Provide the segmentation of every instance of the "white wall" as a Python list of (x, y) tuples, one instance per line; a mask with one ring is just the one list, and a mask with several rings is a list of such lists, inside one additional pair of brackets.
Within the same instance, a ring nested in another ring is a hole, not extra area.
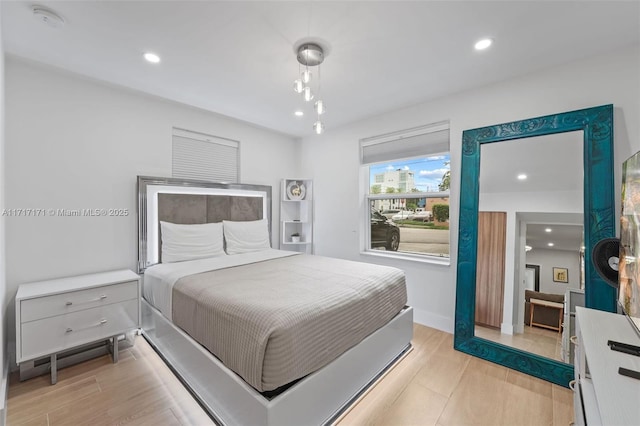
[[(0, 216), (0, 372), (0, 425), (5, 424), (6, 417), (5, 400), (5, 394), (8, 384), (8, 378), (6, 374), (5, 368), (7, 341), (5, 328), (7, 324), (5, 317), (7, 311), (5, 302), (6, 298), (5, 226), (5, 220), (4, 216)], [(5, 71), (4, 46), (2, 38), (2, 16), (0, 7), (0, 212), (5, 208), (5, 187), (6, 183), (5, 178), (5, 84), (4, 75)]]
[[(409, 302), (416, 310), (416, 321), (452, 332), (454, 315), (459, 203), (459, 186), (462, 130), (605, 104), (615, 104), (615, 136), (616, 200), (620, 193), (621, 162), (640, 148), (640, 81), (640, 54), (638, 45), (603, 56), (585, 59), (577, 62), (425, 103), (334, 129), (328, 126), (325, 136), (304, 138), (302, 149), (302, 166), (315, 180), (316, 253), (395, 266), (405, 269), (408, 284)], [(365, 209), (361, 194), (358, 143), (359, 139), (439, 121), (450, 119), (451, 135), (451, 266), (446, 266), (372, 257), (360, 254), (360, 243), (363, 231), (360, 220)]]
[[(556, 294), (564, 294), (568, 288), (580, 288), (580, 264), (579, 253), (576, 251), (570, 251), (543, 249), (534, 249), (526, 254), (526, 264), (540, 265), (540, 292)], [(553, 267), (568, 268), (568, 278), (569, 282), (567, 284), (553, 281)]]
[[(7, 141), (6, 148), (6, 207), (47, 209), (128, 208), (130, 213), (128, 217), (8, 217), (6, 235), (7, 259), (7, 300), (12, 301), (19, 283), (121, 268), (137, 269), (136, 175), (171, 176), (171, 147), (173, 126), (237, 140), (241, 143), (241, 182), (273, 185), (273, 245), (277, 247), (278, 234), (280, 178), (299, 175), (298, 144), (293, 138), (223, 116), (109, 85), (10, 56), (6, 62)], [(9, 313), (10, 338), (14, 338), (12, 306)]]

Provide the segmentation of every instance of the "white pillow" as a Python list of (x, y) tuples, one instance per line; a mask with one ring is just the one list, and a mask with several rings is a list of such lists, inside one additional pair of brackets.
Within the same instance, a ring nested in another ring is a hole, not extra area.
[(224, 227), (224, 235), (226, 243), (226, 252), (230, 255), (264, 250), (271, 248), (269, 235), (268, 222), (266, 219), (252, 221), (223, 221)]
[(167, 263), (198, 259), (225, 255), (223, 244), (223, 227), (222, 223), (193, 224), (189, 225), (177, 224), (161, 221), (162, 253), (162, 263)]

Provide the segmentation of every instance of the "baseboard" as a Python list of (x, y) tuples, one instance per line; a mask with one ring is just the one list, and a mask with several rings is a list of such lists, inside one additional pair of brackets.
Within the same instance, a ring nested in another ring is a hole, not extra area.
[(6, 357), (9, 361), (9, 372), (11, 373), (17, 371), (18, 371), (18, 366), (16, 362), (16, 343), (15, 339), (13, 340), (9, 340), (7, 343), (7, 351), (5, 354)]
[(414, 322), (423, 325), (443, 331), (448, 333), (453, 334), (454, 329), (453, 324), (453, 318), (443, 316), (434, 314), (423, 310), (417, 309), (413, 306), (414, 312)]
[(513, 324), (503, 323), (501, 325), (501, 333), (504, 334), (513, 335), (514, 333), (514, 328)]

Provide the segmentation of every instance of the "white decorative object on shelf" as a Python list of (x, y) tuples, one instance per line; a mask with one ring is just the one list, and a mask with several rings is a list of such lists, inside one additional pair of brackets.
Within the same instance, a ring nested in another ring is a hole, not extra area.
[(26, 368), (32, 368), (35, 360), (46, 357), (50, 358), (51, 383), (55, 384), (57, 380), (57, 354), (94, 342), (111, 339), (113, 362), (118, 362), (118, 336), (138, 328), (140, 323), (140, 279), (138, 275), (129, 270), (113, 271), (23, 284), (19, 286), (15, 301), (16, 313), (16, 362), (21, 366), (21, 375)]
[(289, 200), (304, 200), (306, 193), (306, 187), (303, 181), (297, 181), (289, 181), (286, 188), (287, 196)]
[(297, 251), (310, 254), (313, 253), (313, 181), (309, 179), (283, 179), (281, 187), (280, 208), (280, 249)]

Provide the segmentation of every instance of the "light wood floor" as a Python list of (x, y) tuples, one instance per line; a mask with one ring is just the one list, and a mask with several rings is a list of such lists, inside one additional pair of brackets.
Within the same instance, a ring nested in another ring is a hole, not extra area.
[[(568, 425), (573, 416), (572, 393), (568, 390), (456, 351), (452, 347), (452, 335), (423, 326), (414, 325), (413, 351), (398, 364), (358, 403), (339, 421), (339, 426), (360, 425), (442, 425)], [(9, 425), (97, 425), (110, 424), (163, 425), (204, 425), (213, 424), (142, 337), (137, 337), (135, 346), (120, 352), (120, 363), (112, 364), (107, 356), (58, 371), (58, 384), (50, 387), (48, 375), (21, 382), (12, 376), (9, 391), (7, 420)]]
[(562, 334), (553, 330), (537, 327), (524, 326), (524, 333), (515, 334), (511, 335), (503, 333), (500, 330), (476, 325), (475, 328), (475, 335), (482, 338), (546, 357), (560, 361), (562, 361)]

